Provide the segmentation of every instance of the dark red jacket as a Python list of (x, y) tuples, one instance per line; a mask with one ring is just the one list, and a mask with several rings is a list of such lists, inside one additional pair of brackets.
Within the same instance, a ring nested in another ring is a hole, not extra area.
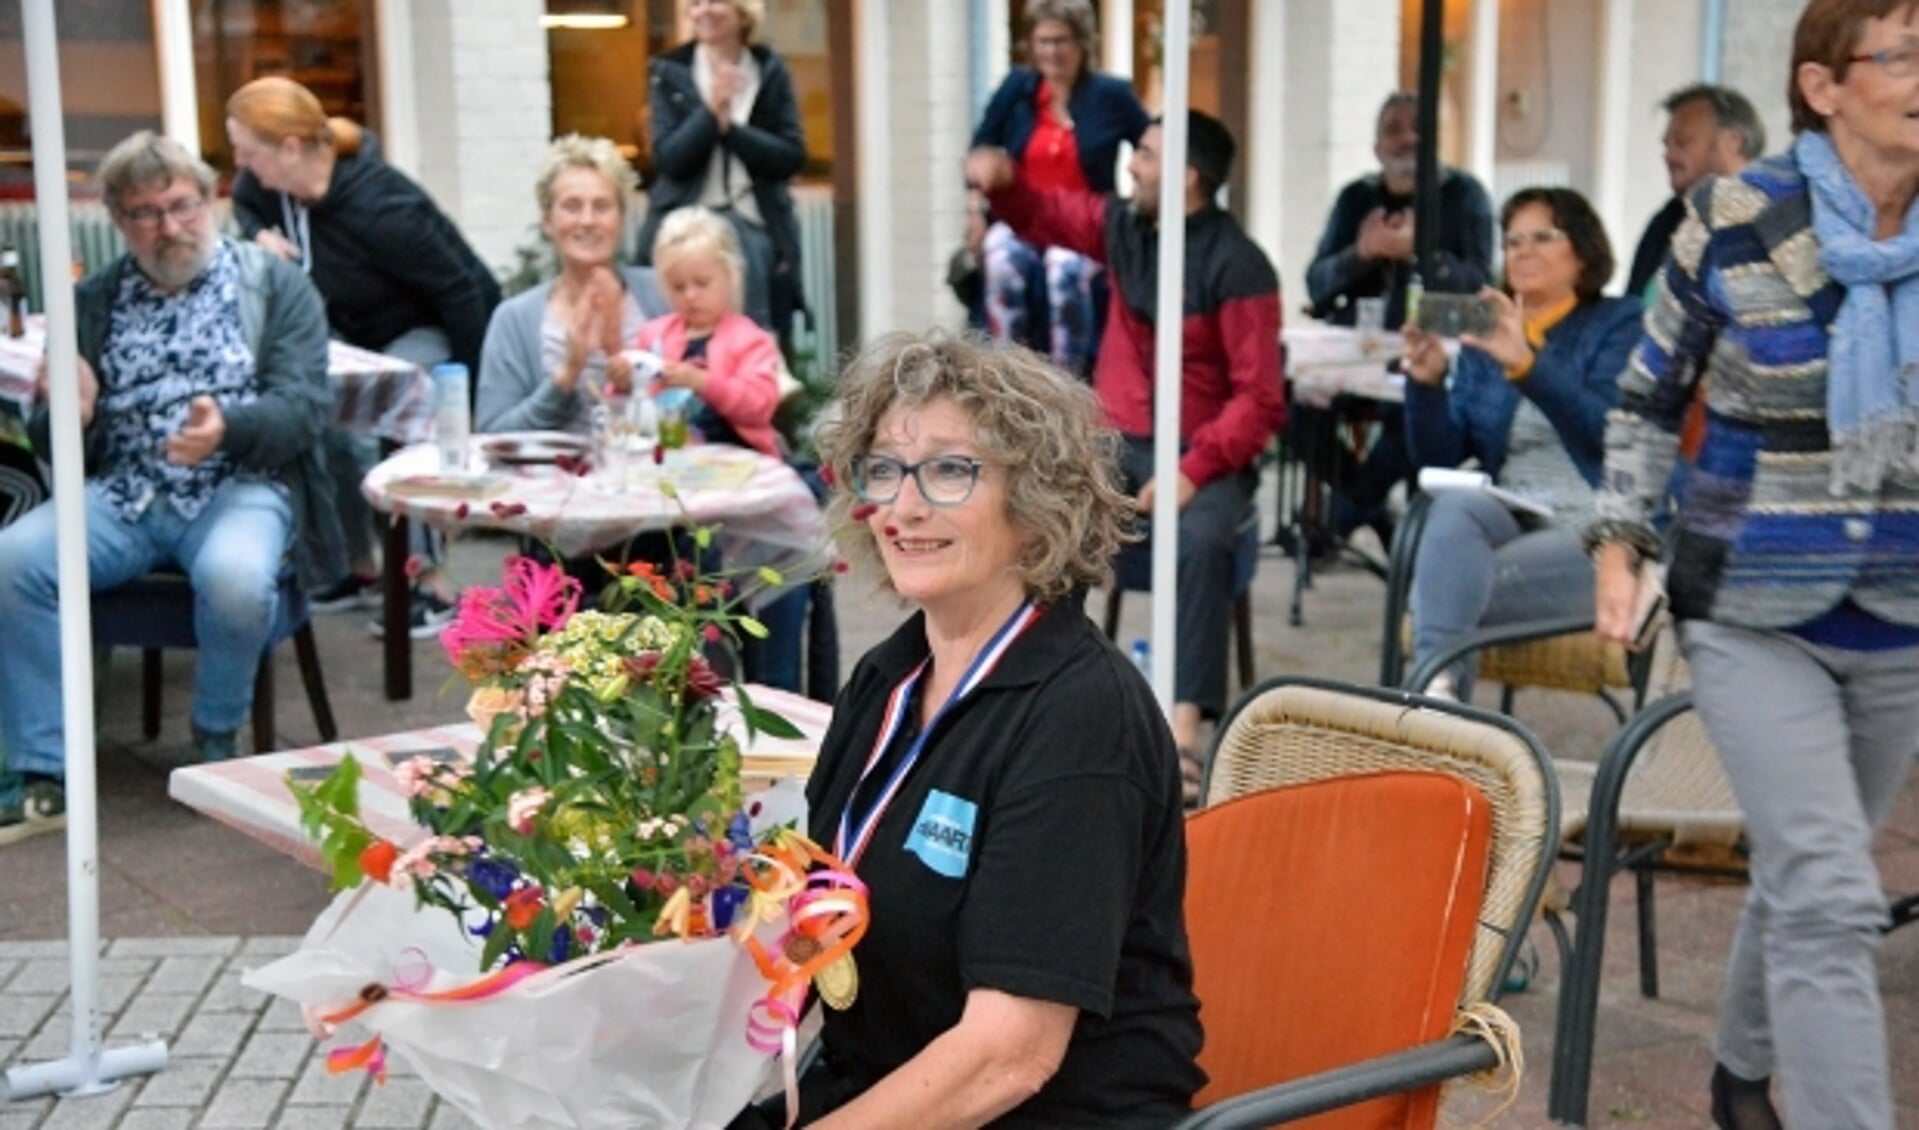
[[(1209, 207), (1187, 218), (1182, 337), (1181, 472), (1197, 486), (1243, 469), (1259, 457), (1285, 418), (1279, 343), (1281, 320), (1277, 276), (1266, 257), (1228, 213)], [(1109, 423), (1127, 436), (1151, 437), (1153, 427), (1154, 316), (1157, 299), (1157, 225), (1117, 197), (1068, 192), (1038, 192), (1018, 183), (990, 196), (992, 210), (1030, 244), (1064, 246), (1104, 262), (1110, 270), (1109, 308), (1094, 376), (1094, 388)]]

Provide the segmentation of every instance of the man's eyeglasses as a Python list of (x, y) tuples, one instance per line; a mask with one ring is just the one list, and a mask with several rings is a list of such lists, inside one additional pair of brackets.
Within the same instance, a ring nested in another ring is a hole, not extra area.
[(984, 463), (978, 459), (955, 455), (937, 456), (911, 464), (883, 455), (860, 455), (851, 462), (851, 482), (856, 495), (864, 502), (883, 505), (896, 501), (907, 477), (912, 477), (921, 496), (929, 504), (938, 507), (958, 506), (967, 501), (976, 486)]
[(126, 210), (120, 213), (122, 219), (129, 224), (140, 228), (151, 229), (158, 227), (164, 218), (170, 218), (177, 224), (184, 226), (197, 218), (206, 206), (207, 202), (204, 198), (196, 196), (178, 199), (163, 209), (155, 206), (143, 206)]
[(1530, 232), (1512, 232), (1504, 236), (1502, 243), (1504, 251), (1510, 254), (1531, 246), (1535, 248), (1543, 248), (1566, 238), (1565, 232), (1556, 229), (1549, 228)]
[(1854, 63), (1869, 62), (1879, 65), (1890, 78), (1908, 78), (1919, 74), (1919, 42), (1908, 41), (1897, 47), (1882, 49), (1869, 53), (1855, 54), (1848, 57), (1848, 61)]

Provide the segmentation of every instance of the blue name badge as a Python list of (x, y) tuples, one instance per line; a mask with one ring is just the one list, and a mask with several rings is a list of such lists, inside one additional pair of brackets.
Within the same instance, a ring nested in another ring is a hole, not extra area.
[(933, 789), (926, 799), (905, 844), (906, 850), (916, 855), (933, 871), (949, 878), (959, 879), (966, 875), (977, 811), (976, 803)]

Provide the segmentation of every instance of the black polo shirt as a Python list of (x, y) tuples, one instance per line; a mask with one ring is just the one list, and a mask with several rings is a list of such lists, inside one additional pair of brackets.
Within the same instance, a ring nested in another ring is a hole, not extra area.
[[(1202, 1041), (1183, 914), (1185, 859), (1179, 770), (1171, 736), (1144, 679), (1077, 608), (1056, 606), (1038, 617), (973, 693), (943, 718), (880, 821), (856, 872), (870, 888), (871, 924), (855, 953), (860, 973), (859, 999), (846, 1012), (825, 1011), (823, 1075), (808, 1075), (809, 1115), (823, 1094), (846, 1098), (864, 1091), (957, 1023), (973, 987), (1072, 1005), (1081, 1012), (1061, 1068), (1036, 1097), (993, 1124), (998, 1127), (1163, 1126), (1187, 1108), (1206, 1078), (1194, 1059)], [(808, 792), (812, 836), (829, 847), (878, 735), (889, 695), (927, 655), (922, 616), (916, 616), (863, 659), (840, 696)]]

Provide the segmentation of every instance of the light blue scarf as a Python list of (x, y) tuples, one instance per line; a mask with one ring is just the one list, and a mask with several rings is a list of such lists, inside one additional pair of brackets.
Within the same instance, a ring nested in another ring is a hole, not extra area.
[(1833, 462), (1830, 487), (1835, 497), (1858, 491), (1876, 495), (1888, 473), (1907, 480), (1919, 474), (1919, 201), (1909, 208), (1902, 232), (1888, 240), (1874, 240), (1875, 210), (1837, 155), (1827, 134), (1809, 129), (1798, 136), (1793, 152), (1811, 190), (1812, 220), (1823, 268), (1847, 290), (1830, 332), (1827, 410)]

